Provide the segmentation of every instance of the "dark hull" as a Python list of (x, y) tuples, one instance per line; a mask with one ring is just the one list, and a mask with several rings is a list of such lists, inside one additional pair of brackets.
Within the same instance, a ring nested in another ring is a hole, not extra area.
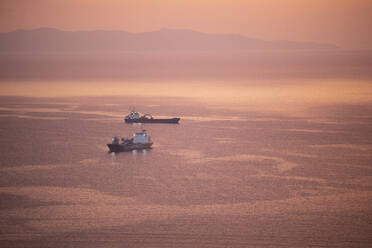
[(135, 150), (150, 149), (152, 145), (152, 143), (148, 144), (132, 144), (128, 145), (118, 144), (107, 144), (108, 148), (109, 148), (110, 152), (123, 152)]
[(161, 119), (155, 119), (142, 118), (134, 120), (132, 119), (125, 119), (125, 122), (128, 123), (163, 123), (178, 124), (180, 118)]

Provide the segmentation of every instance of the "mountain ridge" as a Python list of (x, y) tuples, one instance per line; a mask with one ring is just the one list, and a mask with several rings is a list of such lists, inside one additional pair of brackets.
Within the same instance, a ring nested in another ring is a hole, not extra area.
[(72, 31), (65, 31), (54, 28), (40, 28), (36, 29), (28, 30), (21, 29), (5, 33), (0, 33), (0, 51), (7, 52), (67, 52), (90, 51), (197, 51), (262, 50), (320, 50), (338, 49), (336, 45), (328, 43), (306, 42), (301, 42), (285, 40), (263, 40), (249, 37), (238, 34), (211, 34), (185, 29), (173, 29), (163, 28), (155, 31), (135, 33), (118, 30), (94, 30)]

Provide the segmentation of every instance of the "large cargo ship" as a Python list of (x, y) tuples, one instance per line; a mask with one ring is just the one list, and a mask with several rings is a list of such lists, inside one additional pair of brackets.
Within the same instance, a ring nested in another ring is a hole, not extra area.
[(178, 124), (180, 118), (153, 118), (150, 114), (146, 114), (141, 116), (138, 112), (134, 111), (133, 110), (130, 114), (125, 117), (125, 122), (128, 123), (163, 123)]
[(147, 135), (146, 130), (142, 130), (141, 132), (136, 132), (138, 133), (133, 134), (133, 138), (121, 138), (121, 143), (119, 139), (119, 138), (115, 136), (115, 137), (112, 138), (112, 143), (107, 145), (111, 153), (112, 152), (122, 152), (136, 150), (147, 149), (151, 148), (151, 147), (153, 143), (151, 140), (150, 136)]

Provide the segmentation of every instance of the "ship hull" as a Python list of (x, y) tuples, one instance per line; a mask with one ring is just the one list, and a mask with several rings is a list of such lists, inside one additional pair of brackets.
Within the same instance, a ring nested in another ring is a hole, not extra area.
[(153, 143), (148, 143), (150, 144), (124, 144), (107, 144), (108, 147), (110, 152), (123, 152), (136, 150), (149, 149), (151, 148), (152, 144)]
[(125, 122), (128, 123), (163, 123), (174, 124), (178, 124), (180, 118), (161, 119), (152, 119), (144, 118), (141, 118), (137, 119), (125, 119)]

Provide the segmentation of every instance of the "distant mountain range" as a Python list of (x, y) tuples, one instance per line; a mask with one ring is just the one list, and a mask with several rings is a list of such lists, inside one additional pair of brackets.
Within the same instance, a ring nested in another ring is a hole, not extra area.
[(0, 51), (5, 52), (82, 52), (139, 51), (214, 51), (266, 50), (288, 50), (299, 49), (303, 50), (310, 49), (337, 49), (337, 46), (333, 44), (310, 42), (300, 42), (281, 40), (277, 40), (269, 41), (251, 38), (235, 34), (210, 34), (187, 30), (162, 29), (157, 31), (138, 33), (133, 33), (122, 31), (110, 31), (100, 30), (69, 32), (51, 28), (41, 28), (32, 30), (21, 30), (5, 33), (0, 33)]

